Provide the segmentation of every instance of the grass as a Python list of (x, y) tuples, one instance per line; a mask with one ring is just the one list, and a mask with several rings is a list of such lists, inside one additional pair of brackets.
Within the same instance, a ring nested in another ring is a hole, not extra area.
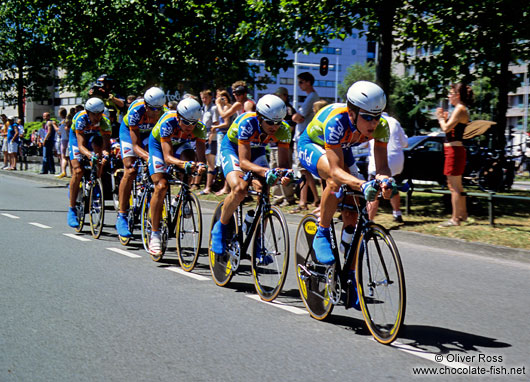
[[(460, 239), (471, 242), (477, 242), (530, 250), (530, 201), (502, 200), (495, 200), (494, 214), (494, 227), (489, 224), (488, 206), (486, 198), (468, 197), (468, 215), (474, 219), (474, 223), (465, 223), (458, 227), (438, 228), (439, 224), (449, 219), (451, 215), (450, 196), (418, 192), (413, 192), (410, 215), (405, 215), (405, 194), (402, 193), (402, 210), (405, 223), (399, 224), (393, 221), (389, 201), (382, 201), (375, 221), (392, 230), (410, 231), (433, 235)], [(202, 200), (222, 201), (226, 196), (217, 196), (211, 194), (199, 196)], [(522, 191), (511, 191), (509, 195), (523, 196), (530, 197), (530, 193)], [(282, 207), (283, 212), (287, 213), (293, 207)]]

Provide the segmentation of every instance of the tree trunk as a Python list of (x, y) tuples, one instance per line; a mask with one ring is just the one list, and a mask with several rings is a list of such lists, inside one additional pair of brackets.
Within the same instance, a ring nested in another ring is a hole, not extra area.
[(393, 21), (396, 11), (397, 1), (395, 0), (389, 1), (382, 1), (376, 9), (379, 19), (380, 33), (378, 55), (376, 67), (376, 81), (382, 88), (388, 97), (390, 93), (391, 65), (392, 65)]
[(497, 133), (495, 148), (504, 148), (506, 143), (505, 135), (507, 118), (506, 117), (508, 106), (508, 96), (510, 81), (512, 75), (509, 69), (509, 65), (511, 56), (510, 51), (510, 46), (509, 42), (503, 39), (502, 41), (500, 61), (500, 69), (497, 77), (496, 84), (498, 88), (498, 104), (497, 104), (495, 120), (497, 123), (496, 129)]

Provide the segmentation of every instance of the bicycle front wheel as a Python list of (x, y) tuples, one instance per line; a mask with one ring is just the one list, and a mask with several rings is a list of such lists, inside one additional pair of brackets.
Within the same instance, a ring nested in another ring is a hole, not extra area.
[(310, 214), (303, 217), (297, 229), (295, 244), (295, 271), (301, 298), (308, 311), (312, 317), (318, 320), (323, 320), (329, 316), (332, 311), (334, 306), (328, 292), (326, 273), (326, 266), (319, 264), (316, 260), (312, 245), (314, 237), (317, 231), (318, 223), (318, 219), (314, 214)]
[(90, 225), (92, 236), (97, 240), (101, 235), (104, 223), (104, 216), (105, 208), (103, 190), (103, 186), (100, 178), (92, 182), (90, 189), (89, 198), (89, 211)]
[(287, 275), (289, 258), (289, 239), (287, 225), (283, 214), (278, 208), (274, 207), (270, 210), (265, 212), (265, 216), (262, 217), (254, 232), (254, 242), (251, 261), (252, 261), (252, 273), (256, 290), (261, 299), (265, 301), (272, 301), (278, 296), (284, 284)]
[(141, 231), (142, 241), (145, 251), (149, 254), (149, 242), (152, 231), (150, 204), (152, 193), (150, 190), (147, 190), (142, 202), (141, 211)]
[(179, 206), (176, 223), (176, 246), (178, 258), (182, 269), (189, 272), (194, 268), (197, 262), (199, 255), (202, 236), (202, 215), (199, 200), (195, 194), (188, 192), (183, 198)]
[(81, 232), (84, 226), (86, 212), (86, 208), (88, 203), (88, 198), (86, 195), (85, 184), (81, 180), (78, 192), (76, 202), (76, 206), (77, 216), (79, 224), (75, 229), (76, 232)]
[(213, 215), (209, 241), (209, 265), (213, 280), (219, 286), (224, 286), (229, 283), (233, 275), (233, 269), (231, 259), (230, 251), (240, 251), (237, 241), (233, 239), (237, 234), (237, 226), (236, 221), (233, 216), (229, 223), (226, 231), (228, 246), (224, 254), (220, 255), (215, 254), (211, 249), (211, 232), (215, 224), (220, 218), (222, 209), (224, 202), (220, 202), (216, 208)]
[(395, 340), (404, 320), (406, 303), (406, 293), (404, 272), (398, 250), (392, 237), (381, 225), (371, 223), (361, 235), (357, 250), (356, 274), (358, 294), (363, 315), (368, 328), (376, 340), (383, 344), (389, 344)]

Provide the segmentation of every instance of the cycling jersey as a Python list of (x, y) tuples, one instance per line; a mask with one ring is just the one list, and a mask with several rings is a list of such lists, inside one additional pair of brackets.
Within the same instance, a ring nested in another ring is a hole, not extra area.
[(88, 150), (92, 150), (91, 142), (96, 135), (103, 136), (111, 136), (112, 128), (109, 119), (103, 115), (98, 125), (93, 125), (90, 120), (86, 110), (83, 110), (74, 115), (72, 122), (72, 126), (70, 130), (69, 141), (69, 145), (70, 159), (81, 160), (82, 156), (79, 150), (76, 132), (84, 133), (86, 147)]
[(272, 136), (267, 134), (261, 129), (256, 112), (248, 112), (237, 117), (230, 127), (227, 133), (228, 138), (234, 145), (243, 144), (247, 144), (253, 147), (264, 147), (270, 143), (276, 143), (280, 147), (288, 148), (291, 140), (291, 133), (289, 125), (284, 120), (276, 132)]
[[(340, 103), (335, 103), (324, 107), (318, 112), (310, 123), (307, 128), (307, 134), (313, 142), (327, 149), (341, 147), (344, 149), (349, 148), (370, 140), (371, 139), (363, 135), (357, 138), (353, 135), (357, 130), (355, 126), (351, 122), (346, 104)], [(381, 117), (380, 121), (373, 134), (373, 138), (376, 141), (387, 143), (390, 135), (388, 122)]]
[(120, 125), (119, 137), (120, 139), (121, 151), (124, 157), (135, 157), (130, 130), (135, 130), (139, 132), (139, 146), (143, 148), (147, 147), (149, 136), (157, 122), (155, 121), (149, 120), (147, 113), (147, 107), (143, 99), (140, 99), (133, 102), (130, 106)]
[(153, 129), (149, 138), (149, 169), (151, 174), (162, 172), (166, 172), (166, 168), (162, 149), (161, 142), (168, 142), (172, 144), (174, 156), (179, 159), (183, 151), (188, 150), (194, 150), (193, 144), (196, 142), (205, 142), (207, 138), (206, 131), (206, 127), (200, 120), (190, 133), (183, 131), (179, 124), (177, 117), (177, 113), (174, 109), (164, 113)]

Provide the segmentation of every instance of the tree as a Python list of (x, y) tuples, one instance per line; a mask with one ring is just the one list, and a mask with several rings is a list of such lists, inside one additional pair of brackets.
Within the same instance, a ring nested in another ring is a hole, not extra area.
[(0, 39), (2, 46), (0, 57), (0, 68), (2, 81), (0, 83), (0, 98), (10, 104), (17, 105), (19, 119), (24, 119), (24, 101), (28, 99), (47, 101), (50, 97), (49, 87), (54, 85), (54, 57), (53, 50), (47, 35), (47, 24), (49, 20), (49, 13), (50, 9), (46, 1), (32, 0), (20, 1), (8, 0), (0, 3)]

